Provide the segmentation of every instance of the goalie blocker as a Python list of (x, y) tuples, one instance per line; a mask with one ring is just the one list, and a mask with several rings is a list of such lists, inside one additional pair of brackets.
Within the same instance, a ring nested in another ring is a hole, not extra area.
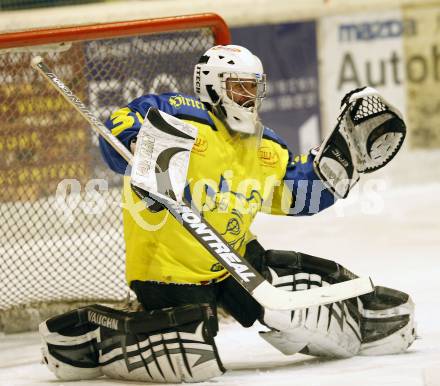
[(119, 311), (99, 305), (88, 306), (52, 318), (40, 324), (39, 329), (43, 344), (42, 351), (44, 361), (52, 372), (61, 380), (77, 380), (92, 379), (105, 375), (111, 378), (135, 381), (168, 383), (189, 382), (200, 382), (221, 375), (225, 370), (222, 365), (213, 339), (218, 330), (217, 321), (209, 305), (201, 304), (144, 312), (129, 312)]
[(317, 174), (321, 179), (326, 187), (332, 191), (338, 198), (345, 198), (353, 187), (358, 181), (361, 173), (371, 173), (385, 166), (396, 154), (402, 146), (406, 132), (406, 127), (400, 112), (394, 107), (382, 98), (376, 90), (370, 87), (364, 87), (352, 91), (345, 96), (341, 103), (341, 112), (338, 118), (336, 126), (324, 141), (315, 153), (314, 167)]

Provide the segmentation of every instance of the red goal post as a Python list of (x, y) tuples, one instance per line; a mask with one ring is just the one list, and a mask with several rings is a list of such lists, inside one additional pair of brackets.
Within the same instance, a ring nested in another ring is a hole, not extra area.
[(30, 67), (30, 59), (38, 54), (101, 120), (105, 121), (114, 110), (123, 106), (136, 97), (147, 93), (174, 92), (192, 94), (192, 75), (194, 66), (201, 54), (214, 44), (230, 44), (230, 34), (225, 21), (213, 13), (164, 18), (18, 31), (0, 34), (0, 133), (0, 251), (1, 259), (0, 282), (0, 331), (13, 331), (35, 328), (39, 320), (81, 304), (93, 302), (121, 302), (128, 292), (124, 277), (124, 246), (120, 205), (121, 178), (107, 169), (100, 156), (96, 138), (92, 135), (87, 122)]
[(116, 36), (121, 37), (150, 34), (154, 34), (186, 30), (207, 28), (211, 30), (215, 43), (221, 45), (229, 44), (231, 40), (230, 32), (225, 22), (219, 15), (210, 13), (142, 20), (126, 21), (79, 26), (56, 28), (38, 29), (34, 30), (5, 33), (0, 35), (0, 49), (5, 49), (43, 45), (66, 42), (70, 42), (111, 38)]

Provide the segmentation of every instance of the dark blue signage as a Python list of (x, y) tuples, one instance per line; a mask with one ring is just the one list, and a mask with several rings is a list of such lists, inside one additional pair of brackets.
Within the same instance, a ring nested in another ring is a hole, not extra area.
[(261, 115), (264, 124), (279, 134), (288, 144), (290, 149), (296, 153), (305, 152), (319, 144), (320, 140), (320, 118), (318, 76), (318, 66), (316, 36), (316, 25), (314, 21), (304, 22), (231, 28), (233, 43), (247, 47), (262, 60), (264, 68), (268, 81), (268, 96), (263, 102)]

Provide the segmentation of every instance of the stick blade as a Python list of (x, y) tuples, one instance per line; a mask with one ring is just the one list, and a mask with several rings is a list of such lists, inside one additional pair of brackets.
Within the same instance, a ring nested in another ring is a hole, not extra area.
[(308, 290), (296, 291), (290, 292), (275, 287), (266, 281), (257, 286), (252, 293), (254, 297), (260, 304), (266, 308), (274, 310), (290, 310), (308, 308), (313, 306), (329, 304), (369, 293), (374, 290), (374, 286), (370, 278), (359, 278), (327, 286), (313, 288)]

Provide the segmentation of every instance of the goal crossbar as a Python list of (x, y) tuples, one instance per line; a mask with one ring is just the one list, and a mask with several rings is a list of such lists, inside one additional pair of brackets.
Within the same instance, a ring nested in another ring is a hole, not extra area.
[(201, 14), (187, 15), (172, 17), (118, 22), (69, 27), (38, 29), (0, 34), (0, 49), (35, 46), (68, 42), (103, 39), (113, 36), (124, 37), (137, 35), (154, 34), (184, 30), (207, 28), (211, 29), (215, 42), (220, 45), (230, 44), (231, 39), (230, 32), (225, 22), (219, 15), (211, 13), (205, 13)]

